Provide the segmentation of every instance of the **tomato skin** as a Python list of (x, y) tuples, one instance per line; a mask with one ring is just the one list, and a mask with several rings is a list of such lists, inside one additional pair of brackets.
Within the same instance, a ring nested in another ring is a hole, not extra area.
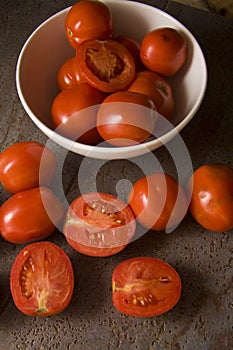
[(105, 99), (105, 94), (91, 86), (87, 83), (83, 83), (61, 91), (55, 98), (52, 103), (51, 112), (53, 123), (59, 133), (68, 138), (85, 144), (96, 145), (102, 140), (96, 128), (96, 119), (97, 107)]
[(146, 95), (151, 98), (154, 102), (160, 114), (169, 120), (171, 120), (174, 112), (174, 97), (172, 88), (170, 84), (163, 78), (157, 74), (153, 72), (148, 70), (144, 70), (137, 73), (136, 78), (129, 87), (128, 91), (141, 93)]
[(191, 213), (194, 218), (200, 225), (208, 230), (219, 232), (227, 231), (233, 229), (233, 168), (225, 164), (215, 163), (211, 164), (205, 164), (196, 169), (193, 174), (188, 183), (188, 191), (191, 196), (191, 199), (189, 207)]
[(52, 182), (56, 174), (57, 162), (55, 154), (45, 146), (37, 142), (29, 141), (27, 142), (19, 142), (10, 146), (0, 154), (0, 181), (6, 190), (11, 193), (15, 193), (33, 188), (39, 186), (39, 184), (43, 186), (49, 186)]
[(129, 51), (121, 44), (115, 40), (89, 40), (80, 45), (76, 52), (76, 57), (82, 73), (89, 84), (101, 91), (108, 93), (125, 90), (132, 82), (135, 77), (135, 63), (133, 58)]
[(113, 304), (117, 310), (129, 316), (144, 317), (153, 317), (164, 313), (170, 310), (176, 305), (179, 300), (181, 295), (182, 285), (180, 277), (176, 270), (164, 261), (151, 257), (142, 256), (126, 260), (118, 264), (112, 274), (112, 298)]
[(65, 23), (66, 31), (66, 35), (71, 45), (76, 50), (82, 42), (87, 40), (100, 39), (108, 39), (112, 37), (113, 30), (112, 19), (111, 13), (109, 9), (104, 3), (100, 1), (90, 0), (81, 0), (74, 4), (69, 11), (67, 15)]
[(165, 27), (161, 27), (153, 30), (146, 35), (143, 39), (141, 43), (140, 50), (140, 56), (143, 63), (148, 69), (153, 71), (164, 76), (171, 76), (177, 73), (179, 69), (183, 66), (186, 60), (187, 54), (187, 42), (183, 35), (173, 28)]
[(0, 229), (2, 237), (9, 242), (17, 244), (23, 244), (38, 240), (41, 240), (51, 235), (55, 230), (57, 225), (60, 223), (64, 216), (65, 210), (63, 205), (54, 193), (49, 188), (43, 187), (39, 187), (16, 193), (9, 198), (2, 204), (0, 212)]
[(139, 93), (124, 91), (113, 93), (106, 97), (100, 106), (97, 115), (97, 130), (103, 139), (115, 146), (131, 146), (145, 141), (152, 133), (156, 124), (157, 112), (156, 108), (152, 100), (145, 95)]
[(140, 55), (140, 44), (135, 38), (128, 35), (121, 34), (116, 37), (115, 40), (123, 45), (131, 54), (134, 59), (135, 63), (136, 71), (139, 71), (143, 69), (144, 67), (141, 60)]
[(61, 90), (66, 89), (81, 83), (85, 83), (86, 79), (82, 76), (78, 63), (75, 56), (67, 59), (62, 65), (59, 70), (57, 74), (57, 83), (60, 91)]
[(17, 256), (12, 266), (10, 277), (10, 288), (12, 297), (16, 307), (24, 314), (30, 316), (47, 316), (60, 313), (67, 308), (72, 298), (74, 286), (74, 277), (73, 268), (67, 254), (58, 246), (50, 242), (36, 242), (24, 247)]
[(116, 254), (124, 249), (134, 236), (136, 228), (136, 225), (133, 214), (130, 208), (122, 201), (119, 198), (109, 194), (100, 192), (91, 192), (79, 196), (72, 202), (67, 212), (63, 232), (69, 244), (77, 251), (85, 255), (103, 257), (110, 256)]
[(179, 224), (186, 214), (188, 209), (188, 202), (186, 194), (183, 188), (173, 177), (166, 173), (158, 172), (159, 173), (154, 173), (144, 177), (136, 181), (128, 197), (128, 201), (131, 208), (134, 213), (137, 220), (145, 227), (156, 231), (160, 231), (174, 227)]

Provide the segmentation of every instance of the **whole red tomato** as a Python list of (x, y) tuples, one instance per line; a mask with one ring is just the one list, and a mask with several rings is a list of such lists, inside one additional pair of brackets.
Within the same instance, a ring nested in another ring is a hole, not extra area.
[(163, 78), (157, 74), (153, 72), (148, 70), (144, 70), (137, 73), (136, 77), (128, 89), (128, 91), (136, 92), (145, 94), (153, 100), (160, 114), (165, 117), (169, 120), (171, 120), (174, 112), (174, 97), (172, 88), (168, 81)]
[(124, 90), (130, 85), (135, 77), (135, 63), (133, 58), (129, 51), (121, 44), (114, 40), (106, 40), (102, 41), (98, 40), (85, 41), (80, 45), (76, 52), (76, 57), (82, 73), (88, 83), (99, 90), (107, 93)]
[(74, 275), (72, 266), (69, 258), (65, 252), (58, 246), (50, 242), (36, 242), (24, 247), (17, 256), (12, 266), (10, 277), (10, 288), (13, 300), (17, 308), (23, 313), (29, 316), (47, 316), (57, 314), (61, 312), (67, 308), (72, 298), (74, 286)]
[(199, 224), (208, 230), (219, 232), (227, 231), (233, 229), (233, 168), (225, 164), (220, 164), (214, 163), (200, 166), (194, 173), (190, 179), (188, 184), (188, 188), (191, 199), (189, 208), (192, 215)]
[(188, 207), (187, 196), (182, 186), (171, 176), (161, 172), (156, 173), (143, 177), (135, 182), (128, 198), (129, 204), (134, 213), (136, 218), (144, 227), (157, 231), (171, 229), (179, 224), (186, 214)]
[(52, 104), (51, 111), (52, 119), (57, 132), (72, 140), (77, 140), (82, 143), (92, 145), (98, 144), (102, 140), (96, 129), (96, 119), (98, 106), (104, 99), (106, 95), (100, 91), (91, 86), (87, 83), (83, 83), (61, 91), (55, 98)]
[(66, 35), (70, 43), (73, 48), (77, 49), (80, 43), (86, 40), (99, 39), (107, 39), (111, 37), (113, 32), (112, 18), (111, 13), (107, 5), (100, 1), (92, 0), (81, 0), (74, 4), (69, 11), (67, 15), (65, 23), (66, 31)]
[(155, 258), (144, 256), (140, 256), (123, 261), (117, 265), (112, 275), (112, 300), (114, 305), (120, 312), (131, 316), (142, 317), (153, 317), (164, 313), (172, 309), (180, 299), (182, 286), (180, 277), (174, 268), (164, 261)]
[(13, 195), (2, 204), (0, 212), (0, 231), (3, 238), (12, 243), (19, 244), (23, 244), (38, 240), (42, 240), (52, 234), (64, 216), (64, 212), (65, 210), (63, 205), (54, 193), (49, 189), (45, 187), (39, 187), (29, 190), (20, 192)]
[(113, 93), (106, 97), (100, 106), (97, 115), (97, 129), (102, 138), (113, 145), (118, 146), (128, 146), (140, 143), (146, 140), (152, 133), (156, 123), (157, 113), (156, 108), (152, 100), (147, 96), (139, 93), (124, 91)]
[(187, 42), (184, 36), (174, 28), (166, 27), (157, 28), (148, 33), (143, 39), (140, 48), (140, 56), (143, 63), (148, 69), (153, 71), (164, 76), (171, 76), (178, 72), (178, 70), (182, 67), (186, 60), (187, 52)]
[(80, 70), (76, 57), (70, 57), (63, 63), (59, 70), (57, 74), (57, 83), (60, 91), (61, 90), (66, 89), (78, 84), (87, 82), (86, 81), (86, 80), (81, 73)]
[(74, 249), (83, 254), (91, 256), (100, 256), (98, 257), (110, 256), (119, 252), (124, 249), (134, 236), (136, 228), (136, 225), (132, 211), (124, 202), (117, 197), (106, 193), (96, 192), (92, 192), (81, 195), (72, 202), (68, 210), (64, 226), (64, 233), (68, 242)]
[(45, 146), (37, 142), (27, 141), (29, 142), (19, 142), (10, 146), (0, 154), (0, 181), (6, 190), (11, 193), (15, 193), (40, 186), (49, 186), (55, 177), (56, 173), (57, 162), (55, 154)]

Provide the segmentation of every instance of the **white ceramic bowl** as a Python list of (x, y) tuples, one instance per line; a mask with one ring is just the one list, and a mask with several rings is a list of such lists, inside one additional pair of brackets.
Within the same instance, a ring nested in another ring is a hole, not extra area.
[(188, 50), (187, 61), (180, 71), (173, 77), (169, 81), (173, 88), (175, 100), (175, 126), (162, 136), (134, 146), (122, 147), (105, 147), (85, 145), (77, 142), (72, 142), (68, 139), (55, 132), (52, 123), (50, 111), (52, 101), (58, 92), (56, 80), (57, 71), (67, 58), (71, 57), (74, 53), (65, 35), (64, 21), (69, 8), (62, 10), (45, 21), (34, 31), (24, 44), (19, 56), (16, 69), (16, 83), (18, 94), (22, 104), (30, 118), (44, 134), (58, 144), (80, 155), (103, 159), (115, 159), (135, 157), (154, 150), (169, 141), (179, 133), (195, 115), (204, 97), (207, 83), (207, 71), (205, 59), (201, 49), (196, 39), (186, 27), (170, 15), (154, 7), (137, 2), (121, 0), (104, 0), (112, 13), (115, 33), (131, 35), (140, 41), (152, 29), (164, 26), (170, 26), (178, 30), (186, 37), (188, 44)]

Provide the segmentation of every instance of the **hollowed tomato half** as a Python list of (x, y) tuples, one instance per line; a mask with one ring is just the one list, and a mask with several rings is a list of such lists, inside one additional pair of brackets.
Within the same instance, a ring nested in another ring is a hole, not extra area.
[(93, 86), (99, 90), (107, 93), (124, 90), (131, 84), (135, 77), (135, 63), (134, 59), (128, 50), (120, 43), (114, 40), (91, 40), (81, 43), (76, 52), (76, 57), (82, 74), (89, 84)]

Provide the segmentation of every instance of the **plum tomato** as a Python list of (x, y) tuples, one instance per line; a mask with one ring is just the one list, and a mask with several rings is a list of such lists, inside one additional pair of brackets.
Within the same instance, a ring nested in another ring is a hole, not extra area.
[(121, 34), (116, 37), (115, 40), (123, 45), (131, 54), (133, 58), (134, 58), (136, 71), (139, 71), (143, 69), (144, 67), (141, 60), (140, 55), (140, 44), (138, 40), (137, 40), (133, 37), (129, 35), (127, 35)]
[(187, 54), (187, 41), (185, 37), (179, 32), (176, 29), (168, 27), (161, 27), (153, 30), (146, 34), (141, 43), (140, 50), (140, 56), (143, 63), (148, 69), (153, 71), (164, 76), (171, 76), (178, 72), (178, 71), (184, 64), (186, 60)]
[(75, 56), (71, 56), (73, 57), (68, 58), (62, 65), (58, 71), (57, 76), (57, 82), (59, 90), (61, 90), (66, 89), (78, 84), (87, 82), (86, 81), (86, 80), (82, 75), (80, 71), (80, 69)]
[(206, 229), (217, 232), (224, 232), (233, 229), (233, 168), (226, 164), (216, 163), (209, 163), (201, 166), (195, 170), (188, 183), (188, 192), (191, 197), (189, 208), (192, 215), (199, 224)]
[(161, 115), (171, 121), (174, 111), (174, 97), (173, 90), (169, 82), (157, 74), (153, 72), (148, 70), (137, 72), (136, 78), (129, 87), (127, 91), (142, 93), (149, 97), (153, 100), (158, 111)]
[(60, 313), (67, 308), (72, 298), (74, 286), (74, 278), (73, 267), (67, 254), (56, 244), (49, 242), (38, 242), (30, 244), (23, 248), (17, 256), (12, 266), (10, 277), (10, 288), (12, 297), (16, 307), (23, 313), (29, 316), (47, 316)]
[(55, 154), (49, 149), (42, 144), (37, 142), (29, 141), (27, 142), (19, 142), (10, 146), (0, 154), (0, 180), (4, 188), (11, 193), (15, 193), (40, 186), (49, 186), (52, 182), (56, 174), (57, 162)]
[(121, 44), (115, 40), (93, 40), (84, 42), (80, 45), (76, 52), (76, 57), (82, 73), (83, 75), (89, 83), (91, 85), (101, 91), (109, 93), (124, 90), (131, 84), (135, 77), (135, 63), (133, 58), (129, 51)]
[(104, 140), (115, 146), (131, 146), (145, 141), (152, 133), (156, 123), (157, 115), (157, 111), (153, 101), (147, 96), (139, 93), (123, 91), (113, 93), (106, 97), (100, 106), (97, 115), (97, 130)]
[(108, 39), (112, 37), (113, 31), (112, 16), (110, 11), (107, 5), (100, 1), (92, 0), (81, 0), (74, 4), (70, 9), (66, 17), (65, 24), (66, 31), (66, 35), (71, 45), (74, 49), (77, 49), (81, 42), (86, 40), (101, 39)]
[(11, 243), (20, 244), (30, 243), (30, 242), (44, 239), (51, 235), (64, 217), (65, 209), (63, 205), (53, 191), (45, 187), (39, 187), (16, 193), (10, 197), (2, 204), (0, 212), (0, 231), (3, 238)]
[(162, 260), (151, 257), (141, 256), (126, 260), (118, 264), (114, 270), (112, 276), (112, 298), (113, 304), (117, 310), (124, 314), (131, 316), (142, 317), (153, 317), (164, 313), (172, 309), (178, 302), (181, 295), (182, 285), (180, 277), (176, 270), (170, 265)]
[(85, 255), (102, 257), (114, 255), (124, 249), (134, 236), (135, 235), (136, 225), (133, 213), (129, 207), (118, 197), (106, 193), (98, 192), (89, 192), (78, 197), (72, 202), (68, 210), (64, 225), (64, 234), (69, 244), (77, 251)]
[(182, 220), (186, 214), (188, 209), (188, 201), (187, 196), (182, 186), (177, 181), (177, 180), (168, 174), (161, 172), (157, 172), (141, 178), (135, 182), (130, 193), (129, 192), (128, 201), (130, 206), (135, 216), (139, 223), (148, 229), (151, 229), (156, 231), (169, 230), (177, 226)]
[(53, 101), (51, 108), (52, 121), (57, 132), (68, 138), (85, 144), (94, 145), (98, 144), (102, 140), (98, 132), (96, 126), (97, 109), (106, 96), (104, 93), (96, 89), (87, 83), (82, 83), (65, 90), (60, 91)]

